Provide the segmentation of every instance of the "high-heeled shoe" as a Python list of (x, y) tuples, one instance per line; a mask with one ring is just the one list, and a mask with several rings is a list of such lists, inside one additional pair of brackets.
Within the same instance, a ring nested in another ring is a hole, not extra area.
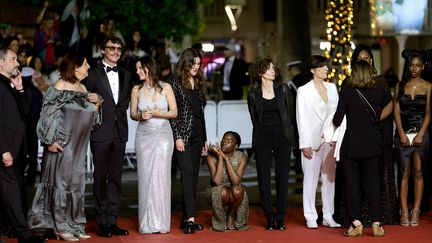
[(409, 226), (410, 224), (409, 218), (409, 214), (408, 211), (403, 211), (401, 212), (400, 221), (400, 225), (403, 226)]
[(75, 233), (74, 236), (80, 239), (90, 239), (91, 237), (91, 236), (84, 233)]
[(56, 233), (57, 240), (61, 239), (65, 241), (79, 241), (79, 239), (75, 237), (72, 233), (66, 232), (61, 232)]
[(349, 223), (351, 224), (351, 231), (349, 231), (349, 228), (345, 233), (344, 231), (344, 236), (353, 237), (358, 237), (362, 235), (363, 225), (361, 224), (357, 226), (355, 226), (353, 222)]
[(412, 226), (418, 226), (419, 224), (419, 220), (420, 210), (417, 209), (417, 210), (412, 209), (410, 215), (411, 213), (411, 219), (409, 224)]
[(385, 234), (385, 232), (383, 228), (380, 223), (373, 223), (372, 226), (373, 236), (378, 237), (384, 236)]

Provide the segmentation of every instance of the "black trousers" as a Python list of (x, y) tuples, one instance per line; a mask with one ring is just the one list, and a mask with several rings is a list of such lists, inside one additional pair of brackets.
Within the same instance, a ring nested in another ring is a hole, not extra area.
[(181, 172), (182, 192), (182, 210), (183, 214), (182, 219), (187, 219), (191, 217), (195, 217), (196, 213), (195, 209), (196, 207), (196, 193), (198, 181), (201, 158), (202, 149), (205, 143), (204, 132), (205, 127), (203, 125), (202, 120), (198, 119), (194, 119), (194, 123), (191, 135), (188, 142), (185, 146), (185, 151), (181, 152), (176, 149), (175, 150), (180, 168)]
[(274, 155), (275, 163), (276, 197), (277, 198), (276, 207), (276, 220), (283, 220), (285, 216), (285, 211), (287, 204), (288, 185), (289, 167), (291, 152), (291, 146), (284, 134), (282, 127), (272, 127), (270, 128), (262, 129), (257, 135), (255, 147), (257, 172), (259, 189), (262, 206), (267, 217), (273, 216), (271, 192), (271, 166)]
[(121, 188), (122, 168), (124, 160), (126, 143), (122, 142), (119, 138), (113, 138), (103, 142), (91, 142), (91, 149), (93, 156), (94, 171), (93, 175), (94, 179), (93, 189), (94, 199), (94, 203), (96, 214), (96, 222), (98, 226), (108, 226), (116, 224), (121, 192)]
[(369, 213), (373, 222), (380, 221), (381, 211), (380, 188), (379, 165), (379, 157), (359, 158), (347, 158), (342, 162), (343, 164), (345, 187), (345, 193), (348, 211), (351, 220), (358, 219), (356, 220), (361, 220), (361, 200), (360, 195), (361, 185), (365, 192), (368, 202), (370, 212)]
[(18, 165), (18, 161), (14, 159), (14, 164), (10, 167), (4, 167), (3, 162), (1, 162), (0, 169), (0, 222), (1, 226), (11, 226), (17, 233), (18, 239), (28, 239), (31, 235), (26, 220), (26, 215), (23, 209), (27, 205), (23, 205), (22, 193), (24, 186), (20, 169)]

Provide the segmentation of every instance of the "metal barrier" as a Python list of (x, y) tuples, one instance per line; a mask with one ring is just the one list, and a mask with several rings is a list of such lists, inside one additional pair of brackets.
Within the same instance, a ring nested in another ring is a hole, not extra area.
[(221, 139), (224, 133), (229, 130), (237, 132), (241, 137), (242, 142), (240, 148), (247, 149), (252, 147), (252, 124), (248, 110), (247, 101), (243, 100), (235, 100), (233, 101), (221, 101), (218, 103), (217, 116), (217, 130), (218, 138)]
[[(219, 142), (225, 132), (230, 130), (239, 133), (242, 139), (242, 143), (240, 148), (244, 149), (251, 148), (252, 142), (252, 125), (246, 101), (241, 100), (235, 101), (220, 101), (218, 104), (214, 101), (208, 101), (204, 110), (206, 125), (207, 139), (209, 143), (215, 143)], [(128, 124), (128, 141), (126, 144), (125, 159), (126, 163), (125, 167), (131, 169), (135, 169), (135, 166), (133, 162), (136, 159), (135, 154), (135, 138), (138, 122), (131, 119), (129, 109), (127, 110)], [(87, 150), (86, 165), (86, 172), (93, 172), (92, 156), (89, 145)], [(39, 146), (39, 163), (42, 157), (43, 147)], [(38, 170), (40, 170), (40, 165), (38, 165)]]

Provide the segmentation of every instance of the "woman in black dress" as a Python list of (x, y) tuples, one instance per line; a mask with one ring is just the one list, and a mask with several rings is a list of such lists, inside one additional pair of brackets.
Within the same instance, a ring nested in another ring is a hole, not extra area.
[[(380, 158), (379, 168), (380, 174), (379, 174), (381, 189), (380, 193), (381, 197), (381, 223), (385, 225), (390, 224), (398, 224), (399, 220), (399, 206), (397, 198), (395, 180), (393, 150), (393, 118), (390, 114), (389, 116), (377, 124), (382, 138), (382, 154)], [(343, 167), (343, 163), (338, 163), (336, 171), (335, 208), (335, 212), (334, 219), (344, 227), (348, 227), (350, 223), (350, 217), (349, 217), (344, 196)], [(369, 63), (374, 70), (375, 88), (381, 89), (385, 91), (386, 104), (393, 99), (391, 92), (387, 83), (383, 76), (377, 75), (375, 66), (374, 65), (374, 57), (371, 49), (368, 45), (359, 44), (354, 51), (352, 58), (352, 65), (356, 62), (363, 60)], [(368, 212), (368, 207), (367, 200), (362, 200), (361, 211), (364, 226), (371, 226), (372, 220)], [(361, 197), (365, 196), (365, 192), (361, 192)], [(344, 83), (348, 83), (348, 79)]]
[[(339, 99), (338, 107), (334, 116), (333, 122), (335, 126), (340, 126), (345, 115), (346, 117), (346, 129), (341, 148), (341, 159), (340, 163), (343, 163), (343, 169), (345, 189), (345, 198), (351, 223), (349, 229), (343, 234), (346, 236), (361, 236), (362, 234), (364, 220), (361, 213), (361, 203), (367, 197), (368, 203), (369, 213), (372, 219), (373, 236), (384, 236), (384, 231), (380, 223), (381, 213), (379, 159), (382, 153), (381, 141), (377, 126), (377, 121), (382, 120), (390, 114), (392, 109), (391, 100), (387, 103), (385, 97), (385, 91), (375, 88), (374, 72), (372, 67), (367, 61), (359, 61), (353, 65), (352, 74), (349, 80), (346, 88), (342, 89)], [(366, 197), (360, 197), (361, 186), (366, 192)]]
[[(427, 155), (429, 143), (429, 136), (427, 131), (430, 121), (430, 105), (431, 89), (432, 85), (428, 82), (421, 78), (421, 74), (424, 69), (424, 62), (422, 56), (417, 53), (413, 53), (409, 59), (409, 72), (396, 87), (394, 115), (397, 128), (395, 136), (395, 146), (398, 150), (399, 164), (400, 173), (403, 175), (400, 187), (400, 201), (401, 211), (400, 224), (403, 226), (419, 226), (420, 205), (422, 200), (424, 185), (422, 169), (427, 161)], [(414, 204), (410, 214), (409, 214), (407, 202), (409, 174), (413, 171), (414, 183)], [(410, 133), (414, 134), (413, 140), (409, 140)]]

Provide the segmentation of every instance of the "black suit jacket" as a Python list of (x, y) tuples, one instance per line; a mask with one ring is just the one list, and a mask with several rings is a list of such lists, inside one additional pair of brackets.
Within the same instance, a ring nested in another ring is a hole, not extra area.
[[(231, 98), (237, 100), (241, 99), (242, 98), (243, 90), (243, 86), (245, 86), (249, 84), (249, 80), (247, 74), (248, 65), (245, 61), (241, 59), (235, 58), (233, 64), (230, 75), (229, 80), (230, 89), (229, 93), (231, 94)], [(221, 72), (224, 73), (224, 71), (225, 65), (221, 65)]]
[(94, 69), (90, 70), (89, 74), (86, 80), (83, 82), (89, 92), (93, 92), (98, 94), (103, 97), (102, 110), (102, 125), (99, 127), (94, 129), (91, 134), (90, 140), (96, 142), (101, 142), (109, 139), (113, 137), (113, 132), (117, 131), (120, 137), (121, 141), (126, 143), (128, 139), (128, 127), (127, 110), (129, 105), (131, 90), (131, 77), (130, 72), (120, 67), (118, 72), (119, 78), (119, 89), (118, 104), (115, 103), (108, 78), (102, 63), (99, 63)]
[[(274, 84), (274, 90), (275, 98), (277, 102), (278, 109), (283, 127), (284, 133), (289, 142), (293, 147), (297, 147), (297, 141), (294, 135), (293, 124), (295, 124), (295, 110), (294, 106), (291, 92), (289, 88), (286, 84)], [(262, 90), (261, 85), (256, 84), (250, 91), (248, 97), (248, 107), (252, 122), (253, 126), (252, 143), (253, 148), (256, 144), (257, 132), (261, 129), (262, 123), (262, 114), (263, 110), (262, 101)]]
[[(21, 93), (12, 88), (10, 84), (10, 80), (6, 77), (0, 74), (0, 112), (1, 116), (0, 121), (0, 156), (6, 152), (10, 152), (15, 160), (23, 150), (26, 127), (25, 119), (29, 104), (28, 96), (26, 92)], [(2, 167), (3, 163), (0, 163)]]
[[(341, 90), (338, 103), (338, 106), (333, 119), (334, 126), (339, 126), (343, 119), (344, 115), (346, 115), (347, 123), (346, 129), (341, 149), (341, 152), (349, 158), (364, 158), (378, 156), (380, 155), (382, 151), (377, 131), (373, 125), (365, 106), (362, 102), (357, 92), (353, 89), (347, 87)], [(379, 114), (383, 107), (387, 105), (389, 101), (384, 90), (380, 89), (359, 89), (377, 113)]]

